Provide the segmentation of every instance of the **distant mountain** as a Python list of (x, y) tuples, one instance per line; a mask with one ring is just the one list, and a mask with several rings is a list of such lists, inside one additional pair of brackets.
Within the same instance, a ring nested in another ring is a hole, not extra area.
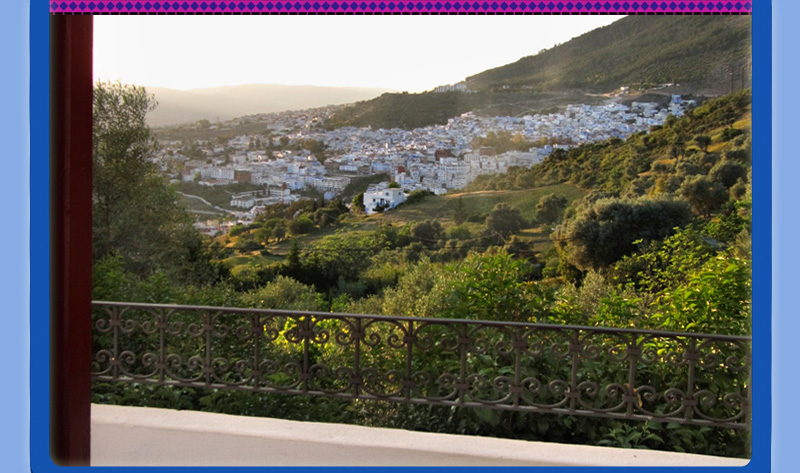
[(254, 85), (231, 86), (183, 91), (174, 89), (155, 87), (147, 87), (148, 92), (153, 93), (160, 105), (148, 115), (148, 124), (157, 127), (197, 121), (205, 118), (213, 123), (217, 120), (227, 120), (245, 115), (311, 108), (349, 103), (374, 98), (389, 89), (351, 88), (254, 84)]
[(501, 87), (528, 87), (540, 90), (585, 89), (600, 92), (626, 85), (630, 86), (675, 83), (699, 89), (712, 89), (719, 94), (729, 92), (730, 70), (734, 71), (737, 82), (742, 69), (749, 61), (751, 50), (751, 18), (747, 16), (679, 16), (630, 16), (582, 35), (563, 44), (510, 64), (486, 71), (467, 78), (468, 86), (477, 89), (491, 89)]
[(511, 64), (488, 70), (465, 79), (472, 93), (443, 93), (403, 94), (391, 93), (347, 107), (329, 120), (328, 127), (354, 126), (395, 127), (406, 128), (445, 123), (450, 118), (468, 111), (479, 113), (517, 115), (547, 110), (555, 106), (578, 102), (589, 103), (603, 99), (596, 94), (610, 92), (622, 86), (648, 87), (666, 83), (681, 84), (672, 92), (687, 95), (718, 96), (750, 85), (751, 21), (750, 16), (630, 16), (532, 56), (525, 57)]

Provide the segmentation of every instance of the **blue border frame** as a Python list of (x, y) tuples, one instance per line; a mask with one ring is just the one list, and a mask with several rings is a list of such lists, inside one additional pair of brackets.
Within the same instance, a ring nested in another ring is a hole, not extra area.
[[(30, 104), (31, 124), (31, 185), (30, 207), (31, 215), (41, 217), (31, 219), (30, 245), (32, 249), (30, 263), (32, 292), (30, 302), (31, 322), (31, 338), (31, 467), (36, 473), (61, 469), (49, 459), (49, 374), (49, 332), (42, 329), (49, 326), (50, 221), (43, 217), (49, 215), (49, 15), (48, 2), (32, 0), (30, 12), (31, 94)], [(771, 330), (771, 279), (772, 165), (768, 159), (758, 157), (771, 156), (772, 112), (771, 102), (772, 80), (772, 32), (771, 27), (772, 7), (767, 0), (761, 0), (754, 9), (753, 22), (753, 134), (754, 157), (753, 186), (754, 199), (753, 238), (754, 249), (753, 268), (753, 337), (754, 370), (753, 379), (753, 451), (751, 463), (739, 471), (767, 472), (770, 468), (771, 424), (770, 374)], [(137, 471), (161, 471), (167, 468), (130, 467)], [(236, 471), (236, 467), (219, 467), (219, 471)], [(590, 471), (608, 467), (591, 467)], [(665, 469), (678, 471), (677, 467)], [(72, 467), (82, 470), (86, 467)]]
[(50, 383), (49, 366), (50, 346), (49, 331), (41, 328), (49, 327), (50, 271), (50, 212), (49, 105), (49, 4), (40, 0), (30, 0), (30, 69), (30, 109), (31, 123), (30, 166), (31, 170), (30, 197), (31, 224), (30, 245), (32, 249), (30, 259), (31, 288), (30, 305), (31, 339), (31, 374), (30, 378), (31, 406), (30, 430), (31, 434), (31, 470), (36, 472), (49, 471), (58, 468), (51, 460), (49, 455)]

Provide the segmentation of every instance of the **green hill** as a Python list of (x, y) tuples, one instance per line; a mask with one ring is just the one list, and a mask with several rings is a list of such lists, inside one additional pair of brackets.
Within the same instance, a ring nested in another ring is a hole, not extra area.
[(751, 20), (749, 16), (631, 16), (585, 34), (561, 45), (510, 64), (473, 75), (465, 80), (474, 93), (387, 93), (371, 100), (359, 102), (335, 113), (324, 125), (329, 129), (350, 126), (395, 127), (407, 129), (445, 123), (448, 119), (470, 111), (487, 115), (520, 115), (546, 111), (552, 107), (576, 102), (589, 103), (600, 100), (595, 94), (613, 91), (623, 85), (644, 88), (665, 83), (677, 83), (682, 86), (677, 92), (683, 94), (721, 95), (730, 91), (732, 83), (736, 89), (749, 87), (749, 71)]
[(594, 30), (563, 44), (511, 64), (486, 71), (467, 78), (468, 85), (475, 89), (491, 89), (505, 86), (552, 90), (575, 88), (602, 92), (622, 86), (653, 85), (671, 82), (694, 88), (710, 88), (727, 92), (730, 83), (729, 68), (739, 73), (750, 57), (751, 20), (749, 16), (630, 16), (605, 27)]

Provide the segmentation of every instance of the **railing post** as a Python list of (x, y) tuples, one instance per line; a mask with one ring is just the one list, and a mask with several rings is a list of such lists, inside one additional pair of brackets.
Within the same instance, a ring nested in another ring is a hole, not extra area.
[(525, 343), (523, 339), (524, 330), (520, 327), (517, 327), (514, 333), (514, 336), (512, 342), (512, 346), (514, 349), (515, 356), (514, 377), (513, 383), (510, 389), (513, 396), (513, 407), (519, 407), (522, 388), (521, 382), (522, 378), (521, 371), (521, 365), (522, 351), (525, 347)]
[(626, 412), (627, 416), (633, 415), (634, 405), (638, 405), (638, 395), (636, 389), (636, 382), (637, 364), (641, 355), (641, 348), (637, 346), (636, 334), (630, 334), (631, 338), (628, 344), (627, 351), (627, 355), (629, 359), (628, 386), (627, 393), (625, 393), (627, 407)]
[(463, 325), (463, 335), (458, 340), (458, 344), (460, 351), (459, 378), (456, 386), (458, 394), (458, 403), (462, 405), (465, 401), (465, 395), (468, 388), (466, 378), (467, 350), (469, 346), (469, 339), (468, 332), (469, 328), (467, 325)]
[(213, 319), (210, 311), (205, 311), (203, 328), (205, 335), (205, 358), (204, 362), (205, 382), (206, 386), (211, 384), (212, 366), (212, 358), (211, 349), (213, 325), (212, 324)]
[(752, 393), (753, 389), (752, 382), (752, 346), (749, 344), (745, 344), (746, 361), (748, 368), (746, 405), (744, 415), (745, 415), (746, 429), (748, 432), (752, 432), (752, 420), (751, 416), (752, 412)]
[(747, 405), (744, 406), (745, 426), (746, 430), (751, 433), (748, 439), (752, 445), (753, 433), (753, 420), (752, 416), (753, 410), (753, 371), (752, 348), (751, 344), (743, 344), (745, 352), (745, 361), (747, 364)]
[(361, 338), (363, 337), (361, 319), (356, 317), (355, 321), (354, 346), (354, 365), (353, 378), (351, 382), (353, 385), (355, 399), (359, 397), (363, 381), (361, 370)]
[(111, 315), (112, 339), (112, 377), (116, 380), (119, 376), (120, 351), (119, 348), (119, 332), (121, 324), (121, 320), (120, 309), (117, 307), (113, 307)]
[(412, 366), (413, 346), (416, 336), (414, 333), (414, 321), (408, 321), (408, 330), (405, 338), (406, 348), (406, 363), (405, 378), (403, 382), (403, 390), (405, 393), (406, 400), (411, 400), (411, 392), (413, 384), (412, 375)]
[(694, 412), (694, 408), (698, 403), (698, 399), (694, 397), (695, 374), (695, 365), (697, 360), (699, 360), (699, 353), (697, 349), (697, 341), (694, 337), (690, 337), (688, 343), (689, 346), (685, 355), (685, 357), (688, 363), (688, 370), (686, 396), (683, 402), (685, 409), (685, 419), (688, 421), (692, 419)]
[(303, 339), (303, 363), (302, 372), (300, 376), (301, 382), (301, 388), (303, 393), (308, 393), (308, 384), (310, 376), (310, 338), (311, 336), (310, 321), (311, 316), (307, 314), (302, 316), (301, 317), (301, 332)]
[(580, 329), (573, 329), (574, 336), (572, 338), (569, 343), (569, 351), (571, 355), (571, 374), (569, 391), (567, 395), (569, 398), (569, 409), (574, 411), (577, 407), (577, 400), (580, 395), (578, 388), (578, 368), (580, 361)]
[(158, 321), (157, 325), (159, 333), (159, 344), (157, 358), (157, 367), (159, 375), (159, 382), (163, 384), (165, 380), (166, 354), (166, 331), (168, 327), (168, 319), (166, 310), (162, 308), (156, 312), (158, 315)]
[(261, 371), (260, 364), (260, 347), (263, 328), (260, 315), (257, 313), (252, 313), (251, 328), (253, 339), (254, 352), (253, 353), (253, 365), (251, 369), (251, 374), (253, 381), (253, 389), (258, 390), (260, 386)]

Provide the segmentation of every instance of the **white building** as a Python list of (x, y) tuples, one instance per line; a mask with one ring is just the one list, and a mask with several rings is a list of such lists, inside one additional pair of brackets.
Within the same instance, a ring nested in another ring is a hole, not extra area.
[(376, 185), (370, 185), (364, 193), (364, 204), (367, 215), (377, 214), (376, 207), (380, 206), (387, 210), (395, 207), (405, 201), (405, 194), (401, 188), (388, 188), (388, 183), (384, 182)]
[(202, 169), (201, 174), (202, 178), (207, 179), (211, 179), (234, 180), (234, 169), (230, 168), (210, 167)]

